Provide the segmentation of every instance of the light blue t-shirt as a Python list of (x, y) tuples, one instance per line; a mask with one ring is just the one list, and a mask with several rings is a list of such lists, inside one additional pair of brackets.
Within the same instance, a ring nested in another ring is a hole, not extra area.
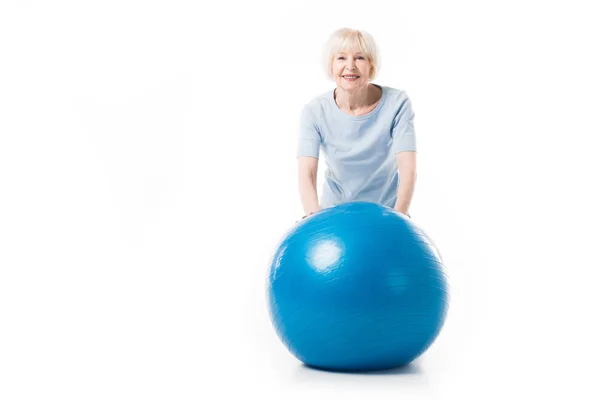
[(322, 149), (326, 166), (320, 204), (324, 208), (350, 201), (369, 201), (393, 208), (397, 197), (399, 175), (395, 154), (404, 151), (416, 151), (416, 141), (413, 123), (414, 115), (410, 100), (405, 91), (389, 87), (375, 85), (382, 89), (382, 98), (372, 111), (362, 116), (352, 116), (341, 110), (334, 101), (334, 88), (314, 98), (301, 110), (300, 127), (297, 156), (307, 156), (318, 158)]

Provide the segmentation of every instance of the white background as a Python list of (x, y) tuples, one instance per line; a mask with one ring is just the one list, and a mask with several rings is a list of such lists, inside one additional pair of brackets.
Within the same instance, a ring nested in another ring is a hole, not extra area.
[[(90, 399), (351, 398), (503, 399), (548, 396), (594, 398), (598, 351), (598, 179), (599, 91), (598, 14), (591, 1), (304, 1), (293, 4), (260, 1), (207, 3), (196, 1), (2, 1), (0, 16), (0, 399)], [(296, 183), (295, 138), (300, 107), (313, 97), (333, 87), (321, 71), (321, 49), (330, 32), (345, 26), (367, 30), (376, 38), (382, 52), (382, 69), (376, 83), (406, 90), (413, 102), (418, 143), (418, 181), (410, 213), (438, 244), (450, 277), (452, 304), (445, 328), (429, 351), (408, 368), (380, 374), (335, 374), (306, 369), (288, 353), (273, 332), (265, 309), (264, 284), (269, 258), (280, 237), (302, 214)]]

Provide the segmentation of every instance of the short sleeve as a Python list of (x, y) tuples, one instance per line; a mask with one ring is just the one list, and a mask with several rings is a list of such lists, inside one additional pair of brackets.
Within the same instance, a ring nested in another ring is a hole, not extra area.
[(411, 101), (407, 96), (401, 102), (399, 109), (394, 118), (392, 130), (392, 150), (394, 154), (405, 151), (416, 151), (416, 141), (414, 125), (414, 114)]
[(319, 130), (312, 114), (308, 106), (305, 106), (302, 110), (300, 117), (299, 135), (298, 140), (297, 157), (302, 156), (308, 156), (316, 158), (319, 158), (319, 153), (321, 142), (321, 137)]

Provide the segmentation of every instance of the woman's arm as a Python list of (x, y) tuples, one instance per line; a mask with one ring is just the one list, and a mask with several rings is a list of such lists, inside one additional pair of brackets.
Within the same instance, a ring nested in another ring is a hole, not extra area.
[(319, 210), (318, 197), (316, 185), (317, 183), (318, 159), (313, 157), (305, 156), (300, 156), (298, 159), (298, 179), (301, 202), (306, 215), (313, 213)]
[(399, 172), (399, 185), (396, 203), (393, 209), (407, 215), (414, 191), (416, 179), (416, 152), (412, 151), (404, 151), (396, 154), (396, 158)]

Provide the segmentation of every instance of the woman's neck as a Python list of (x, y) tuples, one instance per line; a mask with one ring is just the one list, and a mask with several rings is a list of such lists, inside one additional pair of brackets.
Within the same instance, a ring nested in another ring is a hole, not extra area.
[(381, 96), (381, 92), (379, 88), (372, 84), (366, 86), (353, 91), (347, 91), (342, 88), (338, 87), (334, 90), (334, 98), (337, 104), (341, 109), (351, 111), (361, 110), (370, 107), (379, 100)]

